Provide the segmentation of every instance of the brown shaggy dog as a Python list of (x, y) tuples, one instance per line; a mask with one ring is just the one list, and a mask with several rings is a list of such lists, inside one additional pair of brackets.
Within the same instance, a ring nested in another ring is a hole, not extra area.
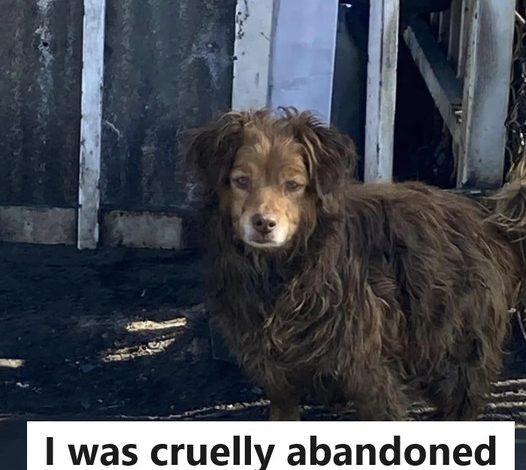
[(231, 112), (191, 134), (187, 155), (199, 170), (210, 193), (209, 244), (211, 265), (210, 312), (244, 369), (264, 388), (271, 402), (271, 419), (299, 419), (299, 404), (307, 392), (328, 403), (353, 401), (361, 419), (403, 419), (413, 399), (426, 399), (437, 407), (437, 419), (466, 419), (475, 417), (501, 367), (501, 351), (509, 325), (509, 308), (515, 303), (524, 264), (520, 258), (521, 242), (513, 244), (509, 237), (519, 240), (526, 234), (524, 213), (512, 220), (518, 206), (526, 207), (526, 186), (519, 181), (499, 195), (498, 206), (506, 210), (488, 219), (483, 208), (466, 198), (417, 183), (357, 185), (351, 178), (356, 157), (352, 144), (336, 131), (325, 127), (310, 114), (285, 108), (278, 117), (269, 111)]

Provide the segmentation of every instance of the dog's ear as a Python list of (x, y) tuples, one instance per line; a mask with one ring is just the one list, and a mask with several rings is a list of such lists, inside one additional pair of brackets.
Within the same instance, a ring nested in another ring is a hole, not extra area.
[(243, 134), (243, 128), (248, 119), (248, 112), (229, 112), (224, 114), (218, 119), (200, 128), (192, 129), (186, 132), (184, 149), (186, 164), (189, 170), (195, 173), (198, 178), (203, 182), (208, 192), (214, 194), (220, 187), (228, 182), (228, 176), (237, 151), (242, 144)]
[(333, 192), (344, 183), (353, 179), (358, 159), (355, 146), (351, 139), (335, 129), (325, 125), (310, 112), (299, 112), (293, 108), (281, 108), (285, 118), (293, 128), (295, 138), (304, 148), (306, 161), (316, 194), (321, 197), (325, 196)]

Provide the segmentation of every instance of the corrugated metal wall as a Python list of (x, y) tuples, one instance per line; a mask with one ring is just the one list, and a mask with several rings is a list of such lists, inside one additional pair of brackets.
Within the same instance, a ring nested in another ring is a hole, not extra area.
[[(101, 196), (103, 208), (185, 210), (187, 177), (183, 173), (177, 151), (177, 136), (182, 130), (206, 121), (219, 111), (229, 107), (231, 95), (235, 0), (107, 0)], [(82, 29), (83, 9), (81, 0), (0, 0), (0, 11), (3, 26), (0, 32), (0, 204), (73, 207), (77, 205)]]
[(235, 4), (235, 0), (109, 0), (107, 10), (105, 86), (103, 122), (102, 161), (102, 205), (126, 209), (180, 208), (185, 206), (186, 177), (177, 158), (176, 137), (180, 131), (209, 119), (220, 109), (229, 108), (231, 94)]
[(0, 204), (43, 204), (57, 206), (71, 206), (76, 204), (77, 196), (80, 107), (80, 87), (83, 7), (80, 0), (0, 0), (0, 16), (2, 20), (0, 31)]

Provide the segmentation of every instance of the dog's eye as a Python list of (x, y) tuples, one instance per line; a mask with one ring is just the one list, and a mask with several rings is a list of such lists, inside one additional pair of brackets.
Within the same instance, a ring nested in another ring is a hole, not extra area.
[(286, 189), (289, 191), (298, 191), (303, 186), (295, 181), (291, 180), (292, 181), (287, 181), (285, 184)]
[(245, 176), (241, 176), (239, 177), (233, 178), (233, 180), (232, 180), (235, 185), (242, 189), (247, 189), (250, 183), (250, 181), (249, 177)]

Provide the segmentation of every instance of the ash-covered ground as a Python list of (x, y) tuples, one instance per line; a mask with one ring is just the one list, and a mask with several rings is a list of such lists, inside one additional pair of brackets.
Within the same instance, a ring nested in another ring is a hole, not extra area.
[[(11, 245), (0, 245), (0, 416), (11, 419), (15, 417), (50, 417), (56, 419), (142, 418), (175, 419), (264, 419), (267, 411), (262, 391), (248, 380), (235, 364), (213, 360), (206, 312), (203, 306), (205, 277), (201, 255), (195, 252), (169, 252), (119, 249), (79, 252), (75, 248)], [(497, 385), (483, 419), (515, 419), (519, 425), (526, 425), (526, 343), (516, 327), (508, 348), (506, 373)], [(306, 408), (305, 419), (353, 419), (352, 411), (339, 417), (330, 415), (328, 411), (315, 406)], [(416, 405), (412, 416), (425, 417), (426, 409)]]

